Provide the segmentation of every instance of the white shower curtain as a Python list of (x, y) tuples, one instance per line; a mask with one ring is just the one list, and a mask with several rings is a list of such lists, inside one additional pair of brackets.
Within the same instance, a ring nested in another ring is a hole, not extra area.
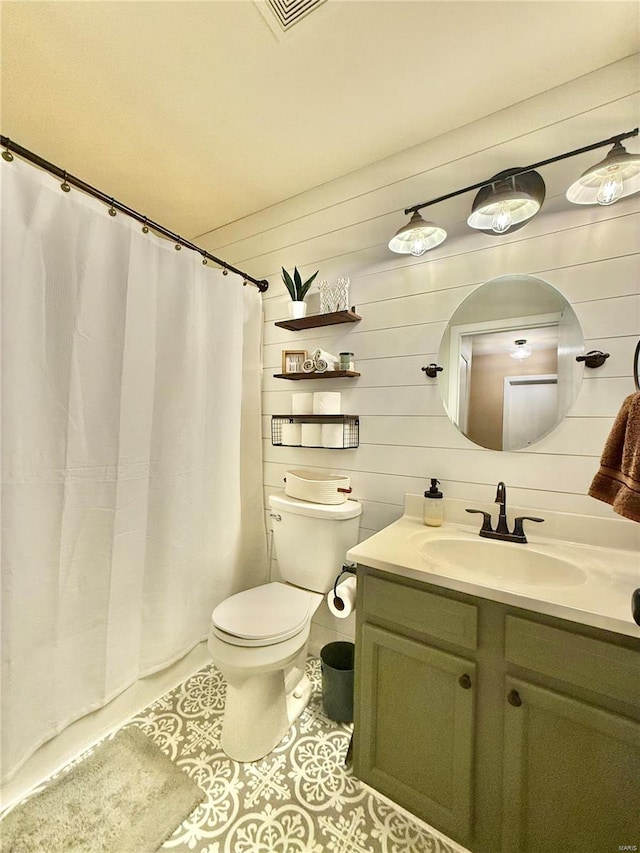
[(17, 159), (0, 164), (2, 187), (2, 414), (2, 683), (2, 779), (7, 779), (39, 745), (83, 714), (100, 707), (140, 677), (169, 665), (206, 636), (213, 606), (232, 592), (263, 582), (267, 577), (260, 446), (260, 358), (261, 298), (256, 288), (202, 264), (199, 255), (142, 232), (139, 224), (122, 214), (112, 219), (103, 204), (79, 192), (62, 193), (57, 179)]

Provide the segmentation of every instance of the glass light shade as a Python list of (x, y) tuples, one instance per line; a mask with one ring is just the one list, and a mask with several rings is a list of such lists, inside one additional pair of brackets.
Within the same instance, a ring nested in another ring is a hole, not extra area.
[(640, 155), (628, 153), (621, 143), (617, 142), (603, 160), (586, 170), (567, 190), (566, 197), (570, 202), (577, 204), (598, 204), (607, 205), (615, 202), (620, 198), (628, 196), (640, 191)]
[(523, 190), (513, 189), (498, 189), (474, 210), (468, 218), (467, 223), (470, 227), (481, 230), (491, 230), (495, 233), (505, 233), (514, 225), (525, 222), (535, 215), (540, 208), (540, 202)]
[(493, 176), (479, 191), (474, 199), (470, 216), (466, 219), (469, 226), (492, 236), (500, 235), (520, 229), (539, 211), (544, 201), (546, 189), (544, 181), (539, 173), (531, 168), (523, 172), (523, 167), (512, 167)]
[(532, 355), (532, 349), (525, 339), (521, 339), (514, 341), (514, 345), (510, 351), (510, 357), (520, 360), (526, 359)]
[(415, 210), (410, 221), (399, 229), (388, 245), (391, 251), (402, 254), (411, 254), (415, 256), (421, 256), (427, 251), (434, 248), (443, 242), (447, 235), (444, 229), (432, 222), (426, 220)]

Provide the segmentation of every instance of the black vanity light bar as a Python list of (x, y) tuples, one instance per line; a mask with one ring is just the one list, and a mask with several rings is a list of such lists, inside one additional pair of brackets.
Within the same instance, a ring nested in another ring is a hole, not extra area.
[[(639, 135), (639, 127), (630, 131), (616, 135), (606, 139), (532, 164), (512, 173), (513, 178), (549, 164), (573, 157), (606, 146), (613, 145), (626, 139)], [(409, 207), (404, 210), (405, 215), (411, 214), (420, 210), (425, 207), (430, 206), (474, 190), (477, 190), (495, 183), (495, 176), (455, 191), (427, 201)]]
[(0, 135), (0, 145), (6, 149), (2, 155), (4, 159), (10, 160), (13, 153), (63, 180), (65, 185), (72, 185), (84, 192), (110, 205), (112, 210), (118, 210), (141, 223), (143, 228), (147, 228), (174, 242), (177, 248), (183, 246), (201, 255), (205, 264), (209, 260), (222, 267), (224, 272), (229, 271), (241, 276), (245, 282), (251, 282), (262, 292), (267, 291), (269, 284), (267, 280), (259, 280), (211, 254), (205, 250), (133, 209), (109, 196), (81, 179), (74, 176), (20, 145), (5, 136)]

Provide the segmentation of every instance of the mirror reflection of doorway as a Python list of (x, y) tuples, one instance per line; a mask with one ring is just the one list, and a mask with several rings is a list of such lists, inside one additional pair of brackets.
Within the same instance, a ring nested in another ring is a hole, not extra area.
[(558, 388), (557, 373), (548, 375), (516, 376), (505, 377), (504, 386), (503, 427), (502, 450), (520, 449), (528, 446), (552, 429), (558, 418)]
[[(575, 313), (563, 295), (550, 284), (534, 276), (510, 273), (483, 283), (465, 298), (453, 313), (443, 333), (439, 351), (440, 372), (438, 384), (443, 404), (450, 420), (466, 437), (479, 446), (497, 450), (517, 450), (529, 447), (554, 429), (568, 413), (576, 398), (584, 372), (584, 365), (575, 359), (585, 351), (583, 334)], [(542, 376), (557, 373), (557, 403), (555, 419), (551, 414), (552, 402), (531, 401), (529, 408), (532, 422), (539, 422), (537, 435), (512, 430), (503, 449), (504, 380), (506, 376)], [(518, 351), (520, 358), (512, 352), (517, 340), (526, 346)], [(544, 409), (548, 413), (538, 418), (538, 409)]]
[[(507, 329), (466, 333), (461, 336), (458, 384), (458, 416), (466, 435), (474, 442), (488, 448), (498, 450), (514, 450), (526, 447), (551, 430), (558, 420), (557, 374), (558, 370), (558, 318), (535, 327), (518, 326)], [(515, 358), (516, 341), (526, 340), (529, 352), (526, 358)]]

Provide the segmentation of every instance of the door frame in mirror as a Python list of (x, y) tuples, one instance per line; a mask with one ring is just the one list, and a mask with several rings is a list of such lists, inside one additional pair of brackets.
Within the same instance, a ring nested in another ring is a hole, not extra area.
[(537, 328), (549, 326), (558, 326), (563, 315), (560, 311), (537, 315), (529, 315), (522, 317), (510, 317), (500, 320), (481, 321), (450, 327), (449, 358), (449, 372), (447, 394), (448, 404), (447, 408), (450, 419), (455, 423), (459, 424), (459, 364), (462, 353), (462, 339), (473, 334), (489, 334), (494, 332), (519, 331), (529, 328)]

